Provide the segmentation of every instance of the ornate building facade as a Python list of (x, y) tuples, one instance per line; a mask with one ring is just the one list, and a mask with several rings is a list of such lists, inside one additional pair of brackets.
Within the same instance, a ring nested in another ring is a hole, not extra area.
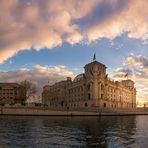
[(0, 83), (0, 104), (11, 104), (20, 103), (24, 103), (24, 97), (22, 97), (21, 91), (22, 93), (20, 85), (16, 83)]
[(43, 104), (47, 104), (49, 106), (53, 108), (65, 108), (69, 109), (80, 108), (90, 108), (94, 107), (101, 108), (135, 108), (136, 106), (136, 88), (134, 87), (134, 83), (133, 81), (129, 79), (121, 81), (122, 82), (117, 81), (113, 81), (109, 79), (107, 74), (106, 73), (106, 69), (107, 67), (103, 64), (93, 59), (93, 62), (89, 63), (84, 66), (84, 73), (80, 74), (73, 79), (75, 80), (73, 80), (69, 77), (64, 81), (58, 82), (53, 85), (47, 85), (43, 87), (42, 100)]

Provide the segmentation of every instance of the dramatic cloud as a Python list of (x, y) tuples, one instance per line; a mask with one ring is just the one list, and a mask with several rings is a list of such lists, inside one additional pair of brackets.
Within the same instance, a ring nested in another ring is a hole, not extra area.
[(21, 50), (29, 50), (33, 48), (37, 50), (44, 48), (50, 49), (61, 45), (65, 42), (72, 44), (83, 42), (89, 42), (101, 39), (102, 38), (114, 39), (116, 37), (121, 35), (126, 32), (129, 37), (141, 39), (147, 41), (148, 37), (148, 5), (147, 0), (123, 0), (125, 1), (117, 0), (63, 0), (1, 0), (0, 5), (0, 63), (2, 63), (6, 60), (14, 55)]
[(3, 82), (19, 82), (25, 80), (31, 81), (33, 83), (37, 86), (39, 91), (38, 92), (39, 94), (37, 95), (41, 95), (42, 87), (47, 84), (55, 84), (53, 83), (63, 80), (67, 79), (65, 78), (68, 77), (74, 77), (73, 73), (65, 68), (66, 67), (61, 65), (57, 66), (47, 66), (49, 67), (37, 65), (30, 69), (26, 69), (24, 68), (19, 70), (13, 71), (4, 72), (0, 72), (0, 81)]
[(24, 80), (28, 80), (32, 82), (38, 86), (41, 87), (44, 85), (48, 83), (52, 84), (58, 81), (62, 81), (60, 80), (66, 79), (66, 77), (73, 77), (73, 73), (72, 72), (65, 69), (65, 67), (60, 65), (60, 66), (47, 67), (43, 66), (37, 65), (30, 69), (22, 68), (22, 69), (14, 71), (2, 72), (0, 72), (0, 81), (3, 82), (18, 82)]
[(127, 68), (127, 69), (122, 68), (124, 67), (120, 67), (116, 69), (115, 72), (119, 74), (117, 74), (116, 76), (117, 78), (117, 75), (120, 77), (125, 77), (126, 74), (128, 74), (128, 76), (134, 74), (131, 72), (133, 71)]
[[(113, 0), (112, 3), (107, 3), (107, 1), (105, 1), (102, 5), (102, 7), (98, 7), (97, 10), (99, 17), (96, 17), (96, 19), (93, 19), (91, 24), (87, 29), (87, 34), (89, 41), (91, 41), (99, 39), (105, 37), (110, 39), (114, 39), (116, 37), (121, 35), (126, 32), (130, 38), (135, 38), (139, 39), (146, 40), (148, 39), (148, 4), (147, 0), (135, 0), (137, 1), (131, 0), (127, 0), (123, 1)], [(96, 16), (98, 14), (95, 12), (94, 16)]]
[(132, 56), (127, 57), (123, 62), (124, 67), (117, 68), (115, 71), (117, 74), (113, 77), (116, 79), (120, 80), (125, 79), (125, 74), (129, 73), (128, 74), (128, 78), (130, 78), (135, 81), (137, 89), (137, 99), (140, 101), (147, 102), (148, 100), (148, 57), (142, 56), (141, 55), (137, 56), (132, 55)]
[(126, 65), (132, 68), (137, 68), (137, 67), (141, 69), (142, 68), (148, 68), (148, 57), (147, 57), (140, 55), (138, 56), (130, 56), (125, 59), (124, 63), (125, 67)]

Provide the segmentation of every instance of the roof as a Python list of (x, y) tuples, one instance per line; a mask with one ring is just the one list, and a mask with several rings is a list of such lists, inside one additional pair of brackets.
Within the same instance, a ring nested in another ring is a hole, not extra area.
[(17, 83), (0, 83), (0, 87), (18, 87), (20, 85)]
[(83, 78), (84, 78), (84, 73), (82, 73), (78, 75), (74, 78), (74, 82), (75, 82)]
[(0, 85), (20, 85), (17, 83), (13, 83), (1, 82)]

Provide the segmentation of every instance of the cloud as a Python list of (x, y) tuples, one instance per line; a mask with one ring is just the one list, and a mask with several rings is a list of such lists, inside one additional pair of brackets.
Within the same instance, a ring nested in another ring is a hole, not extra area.
[(116, 74), (114, 77), (116, 79), (120, 80), (125, 79), (125, 74), (128, 73), (128, 78), (130, 78), (135, 81), (137, 90), (137, 98), (139, 101), (143, 101), (147, 102), (148, 100), (148, 88), (147, 90), (148, 86), (148, 58), (144, 56), (140, 55), (136, 56), (134, 55), (132, 55), (128, 57), (123, 61), (123, 67), (118, 68), (115, 70)]
[(128, 68), (119, 67), (115, 69), (116, 76), (115, 74), (114, 78), (120, 80), (126, 79), (125, 78), (128, 73), (128, 77), (133, 75), (133, 71), (132, 70)]
[(0, 42), (0, 53), (1, 57), (0, 59), (0, 63), (2, 63), (6, 60), (14, 55), (21, 50), (29, 50), (33, 48), (39, 50), (42, 48), (46, 48), (50, 49), (60, 45), (64, 42), (69, 42), (67, 43), (74, 44), (79, 42), (82, 40), (82, 36), (80, 32), (79, 33), (79, 28), (77, 24), (73, 23), (73, 19), (80, 18), (86, 15), (92, 8), (95, 4), (97, 0), (94, 0), (91, 2), (88, 0), (81, 2), (69, 0), (30, 0), (23, 1), (15, 0), (14, 1), (10, 0), (7, 1), (3, 0), (1, 2), (0, 9), (1, 13), (0, 14), (0, 35), (1, 33)]
[(25, 80), (31, 81), (33, 83), (38, 87), (38, 95), (41, 95), (42, 89), (42, 87), (46, 84), (55, 84), (53, 83), (63, 80), (65, 80), (67, 76), (68, 78), (69, 76), (73, 78), (74, 76), (72, 72), (66, 69), (66, 67), (62, 65), (52, 66), (46, 66), (36, 65), (31, 69), (23, 68), (19, 70), (14, 71), (0, 72), (0, 81), (3, 82), (19, 82)]
[[(114, 3), (107, 3), (106, 1), (102, 4), (103, 10), (100, 12), (99, 10), (97, 11), (103, 14), (99, 17), (103, 16), (103, 18), (97, 18), (97, 20), (93, 21), (92, 22), (87, 29), (87, 31), (86, 33), (89, 41), (97, 40), (104, 37), (111, 39), (113, 39), (117, 37), (117, 36), (121, 36), (122, 34), (126, 32), (130, 38), (135, 38), (139, 39), (146, 40), (148, 39), (148, 15), (147, 17), (148, 9), (148, 5), (147, 0), (139, 0), (133, 1), (135, 0), (130, 0), (120, 1), (116, 0), (112, 2)], [(95, 16), (97, 15), (96, 13)]]
[(123, 64), (126, 66), (133, 68), (137, 68), (138, 65), (138, 68), (148, 68), (148, 57), (140, 55), (136, 56), (132, 55), (128, 57), (127, 57), (124, 62)]
[(0, 63), (2, 63), (16, 54), (22, 50), (30, 50), (33, 48), (37, 50), (41, 50), (43, 48), (51, 49), (57, 46), (59, 46), (66, 42), (70, 44), (74, 44), (84, 42), (90, 42), (104, 38), (113, 39), (121, 35), (126, 32), (130, 38), (136, 38), (145, 40), (145, 44), (148, 37), (148, 5), (147, 0), (126, 0), (124, 1), (116, 0), (75, 0), (13, 0), (1, 0), (0, 11)]

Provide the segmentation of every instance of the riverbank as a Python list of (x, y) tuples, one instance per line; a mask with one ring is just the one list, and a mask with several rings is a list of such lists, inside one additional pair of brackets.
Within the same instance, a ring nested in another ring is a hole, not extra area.
[(48, 108), (42, 107), (0, 107), (0, 115), (7, 115), (30, 116), (119, 116), (136, 115), (148, 115), (148, 111), (147, 109), (143, 109), (127, 110), (129, 111), (123, 110), (107, 110), (99, 111), (94, 110), (96, 111), (78, 110), (56, 110)]

